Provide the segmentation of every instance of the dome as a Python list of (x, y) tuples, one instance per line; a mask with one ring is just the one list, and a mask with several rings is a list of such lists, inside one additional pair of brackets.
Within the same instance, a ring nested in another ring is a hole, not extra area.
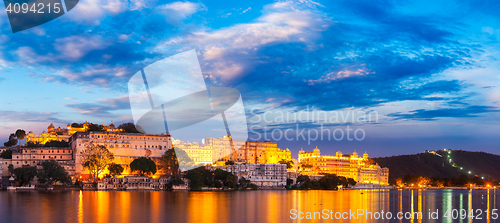
[(302, 147), (301, 150), (300, 149), (299, 154), (302, 154), (306, 152), (304, 151)]
[(320, 153), (320, 151), (317, 146), (316, 147), (313, 151), (315, 153)]

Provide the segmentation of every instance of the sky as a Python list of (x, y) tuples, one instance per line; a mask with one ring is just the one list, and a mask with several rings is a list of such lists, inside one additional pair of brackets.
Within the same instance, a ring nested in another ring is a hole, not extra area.
[(76, 7), (63, 16), (42, 25), (16, 33), (12, 32), (4, 5), (0, 6), (0, 142), (6, 141), (9, 134), (20, 128), (40, 134), (51, 123), (61, 127), (73, 122), (120, 123), (133, 121), (127, 89), (129, 79), (142, 68), (168, 57), (195, 49), (207, 86), (230, 87), (239, 90), (244, 105), (248, 126), (249, 140), (275, 140), (280, 148), (289, 148), (295, 158), (299, 150), (312, 151), (317, 145), (323, 154), (362, 152), (366, 151), (372, 157), (399, 155), (448, 148), (500, 154), (500, 78), (499, 74), (500, 2), (434, 1), (308, 1), (172, 1), (150, 0), (81, 0)]

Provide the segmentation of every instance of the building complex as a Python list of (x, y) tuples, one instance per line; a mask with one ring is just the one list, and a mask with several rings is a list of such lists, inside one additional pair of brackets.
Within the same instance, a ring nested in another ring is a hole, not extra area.
[(299, 152), (298, 157), (298, 161), (300, 164), (300, 173), (307, 175), (318, 175), (323, 173), (334, 174), (338, 176), (343, 176), (347, 178), (351, 178), (358, 182), (376, 184), (388, 185), (389, 172), (389, 168), (382, 168), (367, 156), (369, 155), (365, 152), (360, 158), (355, 150), (351, 155), (342, 154), (339, 150), (334, 156), (326, 155), (321, 155), (320, 151), (317, 147), (311, 152), (305, 152), (302, 148)]
[[(26, 165), (36, 166), (47, 160), (54, 160), (58, 162), (69, 172), (71, 176), (84, 177), (88, 176), (88, 172), (83, 166), (84, 150), (94, 145), (105, 146), (114, 156), (114, 163), (121, 165), (125, 169), (123, 176), (133, 175), (130, 170), (129, 165), (134, 159), (141, 157), (151, 158), (157, 165), (161, 164), (160, 160), (167, 150), (174, 148), (184, 151), (195, 165), (206, 165), (213, 169), (218, 168), (228, 171), (239, 177), (243, 177), (260, 186), (266, 186), (273, 187), (286, 185), (287, 173), (295, 176), (299, 174), (315, 176), (325, 174), (333, 174), (356, 180), (357, 182), (388, 185), (389, 168), (382, 168), (369, 158), (366, 152), (360, 157), (355, 150), (352, 154), (346, 155), (339, 152), (334, 155), (323, 155), (317, 147), (311, 152), (299, 151), (297, 160), (292, 160), (290, 151), (287, 147), (284, 151), (278, 147), (276, 142), (264, 141), (247, 141), (233, 140), (228, 135), (218, 138), (203, 138), (201, 145), (197, 142), (190, 143), (175, 139), (168, 133), (158, 134), (126, 133), (112, 124), (104, 127), (102, 131), (89, 131), (89, 125), (86, 121), (83, 125), (69, 125), (65, 128), (54, 128), (53, 123), (48, 127), (48, 131), (36, 136), (30, 132), (27, 136), (27, 142), (42, 144), (51, 140), (68, 142), (69, 147), (0, 147), (0, 153), (7, 149), (12, 149), (12, 159), (0, 159), (0, 168), (3, 177), (9, 175), (7, 168), (11, 163), (15, 169)], [(287, 169), (287, 165), (280, 161), (295, 162), (294, 168)], [(229, 166), (225, 165), (225, 162), (230, 160), (236, 164)], [(158, 175), (164, 174), (158, 171)]]

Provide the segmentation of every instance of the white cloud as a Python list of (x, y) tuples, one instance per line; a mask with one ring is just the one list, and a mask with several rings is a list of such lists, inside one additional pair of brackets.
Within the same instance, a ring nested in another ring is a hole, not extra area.
[(104, 2), (106, 4), (102, 6), (102, 7), (112, 14), (117, 14), (125, 11), (126, 10), (127, 10), (129, 3), (127, 0), (109, 0)]
[(166, 16), (168, 22), (175, 23), (179, 23), (180, 21), (184, 20), (195, 13), (202, 10), (206, 10), (205, 6), (203, 4), (199, 3), (186, 2), (182, 2), (178, 1), (180, 2), (175, 2), (159, 6), (158, 9), (163, 14)]
[(329, 83), (332, 81), (343, 79), (356, 76), (363, 76), (371, 74), (375, 73), (374, 72), (370, 72), (368, 69), (364, 68), (359, 68), (357, 69), (346, 69), (336, 72), (331, 72), (325, 75), (318, 79), (314, 80), (307, 80), (306, 82), (310, 83), (309, 84), (309, 85), (313, 85), (317, 83)]
[(104, 18), (106, 14), (115, 15), (123, 12), (129, 10), (140, 10), (144, 8), (153, 8), (156, 4), (157, 0), (80, 0), (76, 7), (66, 16), (62, 19), (68, 19), (75, 22), (80, 23), (87, 25), (91, 25), (95, 26), (100, 24), (100, 21)]
[(241, 14), (243, 14), (251, 10), (253, 8), (249, 7), (247, 9), (243, 10)]
[(176, 47), (180, 44), (197, 48), (201, 59), (206, 63), (202, 63), (204, 73), (208, 75), (214, 82), (216, 78), (221, 81), (230, 81), (243, 76), (248, 73), (256, 64), (263, 61), (256, 61), (253, 59), (256, 52), (261, 47), (272, 44), (296, 42), (302, 42), (312, 46), (315, 40), (321, 36), (320, 32), (328, 28), (332, 24), (329, 19), (308, 7), (290, 1), (288, 2), (278, 2), (264, 7), (263, 14), (255, 22), (237, 25), (213, 31), (209, 31), (203, 30), (192, 33), (181, 39), (179, 38), (168, 40), (157, 47), (159, 51), (171, 47)]
[(81, 23), (88, 25), (99, 25), (100, 21), (100, 18), (104, 15), (105, 11), (103, 7), (107, 1), (95, 0), (83, 0), (78, 2), (74, 9), (72, 9), (68, 15), (64, 16), (63, 19), (69, 19), (69, 20)]
[(31, 65), (44, 62), (51, 62), (55, 60), (55, 57), (51, 54), (50, 53), (46, 55), (39, 55), (30, 47), (24, 46), (26, 47), (21, 47), (16, 50), (15, 52), (21, 64)]
[(105, 41), (101, 37), (93, 36), (88, 37), (76, 36), (67, 37), (55, 40), (54, 47), (60, 54), (60, 59), (71, 61), (76, 61), (85, 56), (89, 52), (93, 50), (100, 49), (104, 49), (111, 44)]

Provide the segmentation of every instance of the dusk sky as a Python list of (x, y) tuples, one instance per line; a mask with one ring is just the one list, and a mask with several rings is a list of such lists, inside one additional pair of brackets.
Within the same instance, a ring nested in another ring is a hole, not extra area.
[[(51, 22), (17, 33), (12, 33), (4, 5), (0, 4), (0, 106), (0, 142), (5, 142), (10, 134), (19, 128), (41, 134), (50, 123), (63, 127), (69, 123), (86, 121), (108, 125), (112, 121), (117, 124), (132, 121), (127, 85), (130, 78), (142, 68), (167, 57), (190, 50), (196, 50), (203, 74), (209, 86), (233, 87), (240, 91), (246, 109), (250, 140), (264, 137), (263, 131), (287, 132), (295, 140), (277, 139), (280, 148), (290, 148), (295, 159), (301, 147), (310, 152), (316, 146), (325, 154), (362, 152), (367, 151), (371, 157), (398, 155), (446, 148), (488, 152), (500, 155), (500, 43), (500, 2), (426, 1), (241, 1), (81, 0), (73, 10)], [(366, 135), (362, 140), (307, 140), (307, 132), (322, 125), (332, 131), (345, 128), (362, 129)], [(313, 115), (328, 113), (326, 117), (283, 121), (278, 118), (284, 114), (299, 114), (301, 110)], [(369, 121), (352, 121), (352, 114), (367, 117)], [(296, 137), (297, 131), (305, 130), (306, 140)], [(262, 123), (265, 114), (270, 122)], [(344, 117), (336, 120), (333, 114)]]

